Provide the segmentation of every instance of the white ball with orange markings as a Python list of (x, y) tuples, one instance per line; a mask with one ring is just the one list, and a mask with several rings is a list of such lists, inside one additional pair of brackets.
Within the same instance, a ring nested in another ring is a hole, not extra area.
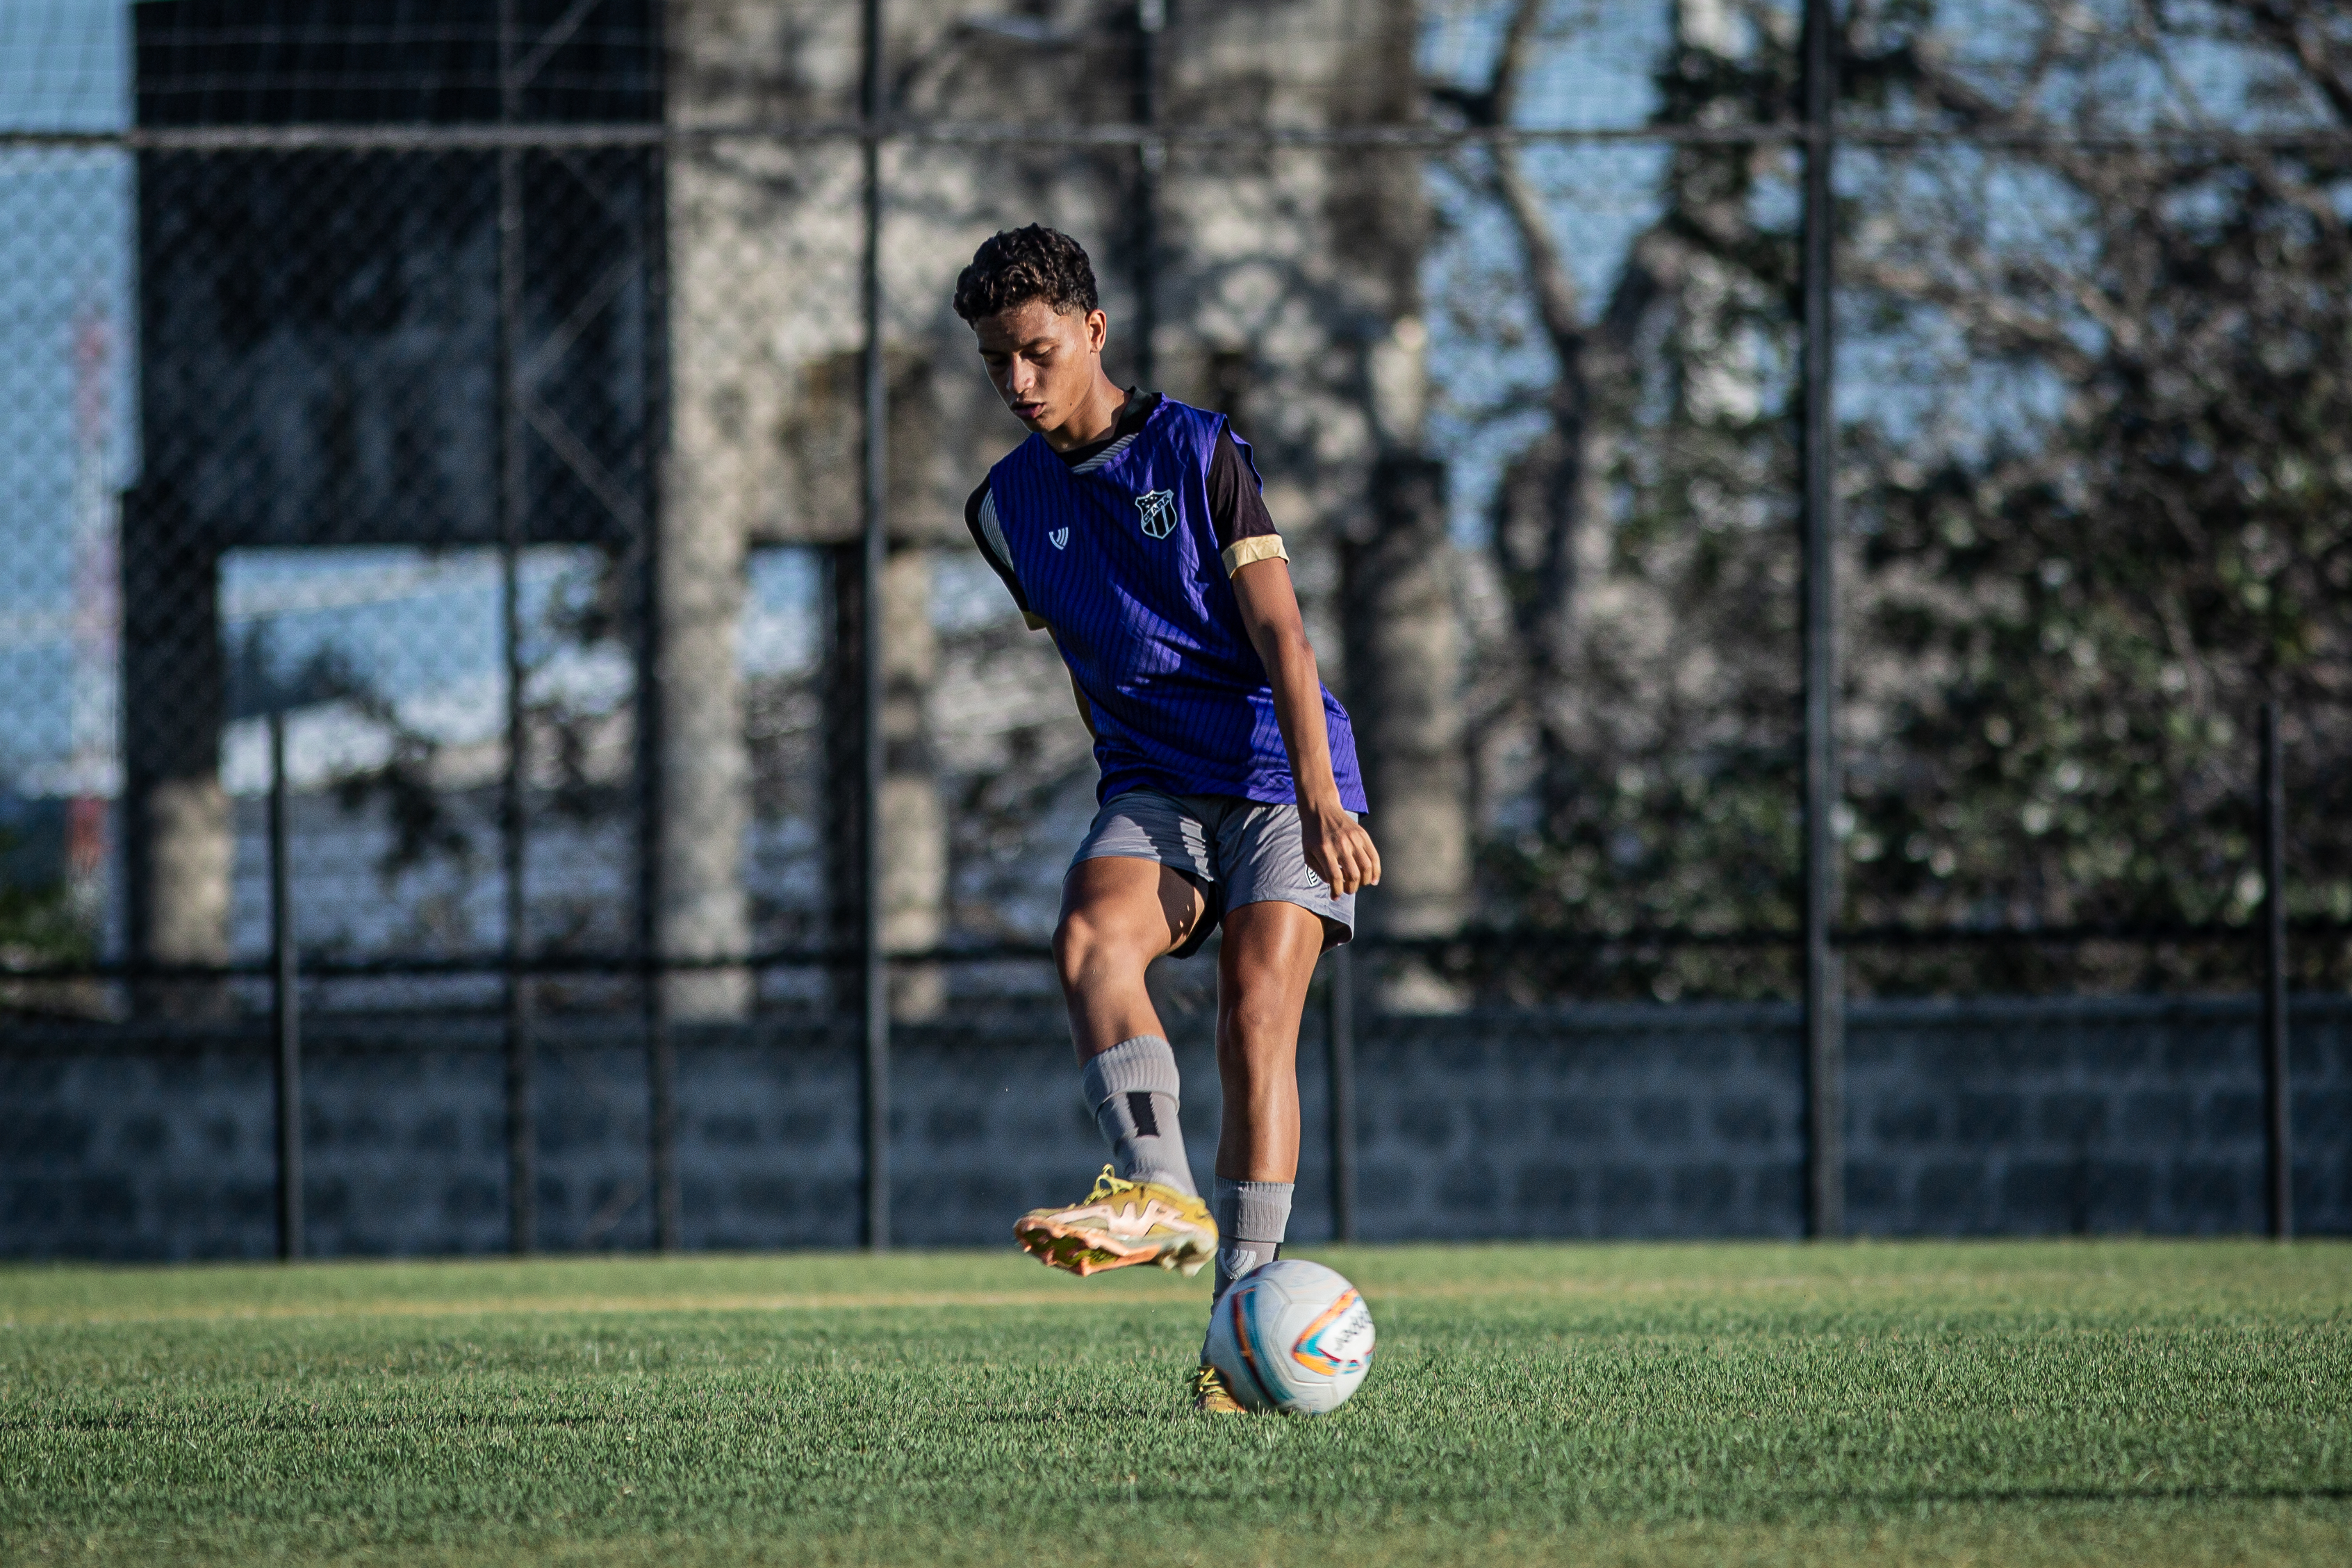
[(1249, 1408), (1302, 1415), (1326, 1415), (1339, 1408), (1363, 1381), (1371, 1363), (1376, 1337), (1370, 1312), (1358, 1291), (1334, 1270), (1305, 1260), (1282, 1260), (1259, 1267), (1235, 1282), (1213, 1309), (1206, 1355), (1235, 1398)]

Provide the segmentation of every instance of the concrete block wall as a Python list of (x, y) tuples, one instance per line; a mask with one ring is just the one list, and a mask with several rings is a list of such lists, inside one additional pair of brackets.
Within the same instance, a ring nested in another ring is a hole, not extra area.
[[(1877, 1003), (1858, 1008), (1847, 1047), (1849, 1228), (1864, 1234), (2220, 1233), (2260, 1230), (2265, 1222), (2261, 1042), (2257, 1008), (2242, 999), (2152, 998)], [(2352, 1231), (2352, 998), (2304, 997), (2291, 1009), (2290, 1064), (2294, 1207), (2299, 1229), (2315, 1233)]]
[[(1801, 1230), (1801, 1097), (1795, 1010), (1785, 1006), (1683, 1005), (1366, 1019), (1359, 1043), (1360, 1219), (1366, 1238), (1791, 1236)], [(2263, 1224), (2259, 1045), (2250, 1001), (2125, 999), (1855, 1004), (1848, 1040), (1848, 1183), (1851, 1228), (1878, 1235), (2251, 1231)], [(273, 1246), (271, 1099), (267, 1040), (258, 1026), (198, 1030), (18, 1026), (0, 1038), (0, 1256), (172, 1259), (268, 1256)], [(305, 1126), (310, 1243), (320, 1256), (488, 1252), (506, 1246), (503, 1074), (495, 1021), (317, 1019), (309, 1031)], [(768, 1021), (678, 1029), (678, 1151), (686, 1245), (712, 1249), (854, 1246), (859, 1212), (856, 1038), (837, 1025)], [(1102, 1161), (1058, 1014), (1038, 1012), (897, 1030), (892, 1120), (896, 1239), (905, 1245), (1004, 1245), (1018, 1211), (1079, 1193)], [(541, 1245), (553, 1250), (644, 1247), (649, 1240), (644, 1053), (628, 1026), (549, 1019), (539, 1068)], [(2352, 1233), (2352, 998), (2301, 998), (2294, 1008), (2297, 1221), (2305, 1232)], [(1329, 1234), (1320, 1016), (1312, 1014), (1300, 1058), (1307, 1137), (1293, 1235)], [(1209, 1176), (1220, 1108), (1204, 1017), (1177, 1027), (1186, 1133), (1197, 1175)]]
[[(91, 1040), (74, 1051), (52, 1036), (0, 1047), (0, 1247), (7, 1255), (174, 1259), (268, 1256), (275, 1245), (274, 1124), (269, 1061), (261, 1038), (148, 1033)], [(506, 1213), (501, 1063), (496, 1053), (446, 1040), (404, 1049), (392, 1039), (362, 1033), (338, 1041), (311, 1063), (304, 1124), (307, 1225), (314, 1249), (331, 1255), (488, 1251), (505, 1246)]]
[[(895, 1029), (893, 1058), (893, 1241), (916, 1246), (1009, 1244), (1013, 1220), (1028, 1208), (1083, 1194), (1107, 1158), (1100, 1137), (1083, 1103), (1066, 1026), (1057, 1013)], [(856, 1245), (861, 1211), (856, 1036), (846, 1030), (763, 1026), (680, 1034), (679, 1159), (685, 1245), (730, 1249)], [(1181, 1116), (1196, 1177), (1209, 1180), (1221, 1105), (1209, 1042), (1180, 1030), (1176, 1043), (1185, 1087)], [(1298, 1218), (1321, 1234), (1328, 1226), (1319, 1136)], [(1319, 1127), (1323, 1103), (1318, 1052), (1311, 1051), (1302, 1084), (1309, 1127)]]
[[(0, 1041), (0, 1257), (194, 1258), (268, 1257), (275, 1249), (274, 1114), (268, 1041), (257, 1030), (146, 1028), (23, 1028)], [(317, 1256), (501, 1252), (508, 1245), (502, 1038), (496, 1021), (318, 1019), (306, 1031), (304, 1107), (306, 1242)], [(856, 1031), (845, 1026), (765, 1023), (677, 1029), (677, 1122), (684, 1244), (696, 1249), (846, 1247), (858, 1243), (861, 1207)], [(913, 1246), (1002, 1244), (1024, 1209), (1082, 1193), (1105, 1158), (1081, 1099), (1065, 1025), (1055, 1014), (898, 1029), (894, 1057), (894, 1239)], [(539, 1245), (552, 1251), (650, 1246), (645, 1054), (631, 1029), (545, 1019), (537, 1068)], [(1210, 1174), (1220, 1105), (1208, 1041), (1185, 1037), (1179, 1051), (1188, 1091), (1182, 1114), (1197, 1174)], [(1321, 1139), (1302, 1174), (1301, 1235), (1328, 1231)], [(1304, 1084), (1310, 1127), (1323, 1125), (1318, 1053)]]
[(1786, 1007), (1695, 1005), (1675, 1008), (1626, 1006), (1379, 1019), (1359, 1044), (1360, 1232), (1368, 1239), (1469, 1236), (1556, 1237), (1790, 1236), (1801, 1233), (1801, 1088), (1795, 1058), (1795, 1015)]

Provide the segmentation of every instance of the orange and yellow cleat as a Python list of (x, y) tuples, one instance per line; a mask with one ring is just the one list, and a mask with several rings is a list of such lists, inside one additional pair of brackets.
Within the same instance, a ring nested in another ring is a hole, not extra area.
[(1097, 1271), (1148, 1263), (1192, 1276), (1215, 1257), (1218, 1231), (1203, 1200), (1160, 1183), (1139, 1183), (1118, 1178), (1107, 1165), (1087, 1197), (1074, 1206), (1034, 1209), (1015, 1223), (1017, 1243), (1045, 1264), (1085, 1277)]

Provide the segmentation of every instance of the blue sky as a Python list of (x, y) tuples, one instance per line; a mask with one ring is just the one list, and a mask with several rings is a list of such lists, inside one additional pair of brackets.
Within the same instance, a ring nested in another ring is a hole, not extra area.
[[(1432, 302), (1431, 361), (1437, 384), (1428, 434), (1448, 459), (1454, 533), (1465, 545), (1484, 537), (1488, 505), (1504, 464), (1543, 426), (1541, 413), (1497, 419), (1495, 412), (1528, 389), (1549, 385), (1554, 363), (1522, 290), (1490, 291), (1475, 281), (1479, 273), (1515, 271), (1522, 263), (1519, 245), (1497, 205), (1482, 195), (1465, 200), (1465, 181), (1481, 178), (1484, 154), (1465, 153), (1454, 164), (1435, 163), (1431, 184), (1442, 212), (1456, 225), (1425, 268), (1425, 293)], [(1669, 38), (1669, 0), (1633, 4), (1563, 4), (1557, 14), (1571, 28), (1562, 44), (1541, 50), (1538, 68), (1522, 89), (1524, 124), (1580, 129), (1638, 126), (1651, 115), (1655, 98), (1649, 74)], [(1606, 298), (1632, 239), (1657, 217), (1655, 191), (1665, 154), (1654, 146), (1537, 147), (1523, 154), (1532, 175), (1552, 196), (1553, 227), (1588, 308)], [(1433, 78), (1478, 86), (1488, 77), (1500, 38), (1501, 7), (1433, 7), (1422, 50), (1422, 68)], [(1516, 338), (1516, 345), (1497, 354), (1489, 334), (1467, 340), (1438, 303), (1449, 296), (1494, 300), (1486, 334), (1497, 326)]]
[[(0, 548), (10, 565), (0, 583), (0, 783), (20, 765), (64, 749), (68, 657), (54, 624), (71, 600), (69, 524), (76, 458), (73, 350), (79, 317), (101, 312), (112, 328), (109, 477), (118, 485), (127, 477), (134, 448), (124, 366), (130, 356), (130, 160), (117, 152), (12, 148), (0, 152)], [(108, 0), (15, 0), (0, 6), (0, 128), (89, 131), (118, 128), (126, 120), (125, 8)]]

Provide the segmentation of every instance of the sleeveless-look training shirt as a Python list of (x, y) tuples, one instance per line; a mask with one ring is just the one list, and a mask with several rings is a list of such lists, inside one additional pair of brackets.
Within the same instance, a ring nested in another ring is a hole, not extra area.
[[(1296, 795), (1265, 669), (1244, 629), (1229, 575), (1243, 565), (1287, 552), (1270, 531), (1221, 548), (1208, 486), (1221, 435), (1247, 460), (1248, 446), (1229, 432), (1225, 416), (1156, 397), (1139, 422), (1074, 466), (1036, 434), (994, 465), (968, 515), (974, 534), (1033, 626), (1049, 627), (1093, 714), (1101, 802), (1139, 787), (1287, 804)], [(1328, 740), (1342, 804), (1360, 814), (1367, 810), (1349, 716), (1327, 687), (1322, 694)]]

